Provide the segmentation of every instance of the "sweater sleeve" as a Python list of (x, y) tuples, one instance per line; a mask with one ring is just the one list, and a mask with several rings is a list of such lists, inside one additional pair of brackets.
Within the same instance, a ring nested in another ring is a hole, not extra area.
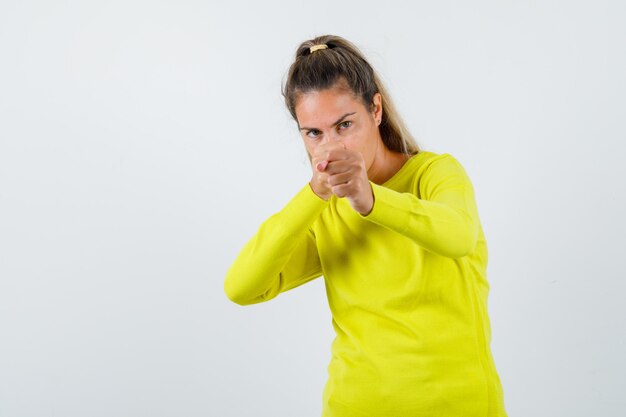
[(316, 195), (308, 182), (287, 204), (282, 210), (274, 214), (262, 223), (255, 235), (245, 244), (234, 261), (228, 269), (224, 283), (224, 290), (230, 300), (241, 305), (254, 304), (271, 300), (280, 293), (294, 288), (322, 275), (321, 265), (312, 226), (329, 202)]
[(451, 154), (442, 154), (429, 161), (416, 185), (414, 192), (399, 192), (370, 181), (374, 197), (374, 204), (371, 211), (362, 217), (406, 236), (427, 250), (437, 254), (452, 258), (460, 258), (473, 252), (477, 242), (479, 231), (479, 218), (474, 196), (473, 186), (462, 165)]

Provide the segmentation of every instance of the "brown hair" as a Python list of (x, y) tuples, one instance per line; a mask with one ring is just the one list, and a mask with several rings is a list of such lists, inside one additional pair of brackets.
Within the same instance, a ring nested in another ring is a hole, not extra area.
[[(418, 153), (420, 149), (399, 115), (389, 95), (377, 74), (356, 46), (342, 37), (334, 35), (323, 35), (301, 43), (296, 52), (295, 59), (290, 68), (282, 92), (287, 107), (293, 118), (297, 121), (295, 110), (296, 101), (299, 95), (307, 92), (327, 89), (344, 83), (355, 96), (361, 99), (366, 108), (371, 109), (373, 105), (373, 96), (378, 92), (382, 95), (383, 111), (381, 123), (379, 127), (382, 140), (388, 149), (411, 155)], [(328, 47), (310, 53), (310, 47), (324, 44)]]

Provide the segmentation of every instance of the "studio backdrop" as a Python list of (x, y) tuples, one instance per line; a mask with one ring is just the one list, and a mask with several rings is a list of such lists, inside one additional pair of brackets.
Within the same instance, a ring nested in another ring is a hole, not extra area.
[(334, 333), (322, 277), (262, 303), (243, 307), (228, 300), (223, 287), (226, 271), (263, 221), (278, 211), (310, 180), (312, 172), (298, 127), (286, 109), (280, 90), (299, 43), (320, 34), (337, 34), (355, 43), (378, 71), (420, 148), (457, 157), (471, 178), (489, 252), (488, 270), (492, 349), (510, 416), (618, 417), (624, 414), (625, 333), (624, 276), (626, 112), (625, 5), (620, 1), (468, 2), (347, 1), (343, 2), (61, 1), (25, 1), (0, 3), (0, 417), (216, 416), (318, 417)]

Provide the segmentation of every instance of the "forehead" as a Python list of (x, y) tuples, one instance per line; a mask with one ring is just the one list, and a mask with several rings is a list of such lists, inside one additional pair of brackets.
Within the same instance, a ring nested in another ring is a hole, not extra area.
[(329, 88), (331, 89), (316, 90), (300, 94), (296, 100), (295, 111), (300, 126), (309, 126), (324, 127), (329, 126), (336, 122), (338, 118), (347, 113), (358, 112), (364, 112), (365, 108), (360, 100), (349, 91), (337, 88)]

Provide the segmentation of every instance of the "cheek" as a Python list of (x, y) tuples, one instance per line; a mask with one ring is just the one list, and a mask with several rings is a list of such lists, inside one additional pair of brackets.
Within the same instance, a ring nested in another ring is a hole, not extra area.
[(372, 152), (371, 145), (373, 143), (373, 139), (370, 135), (372, 134), (366, 129), (361, 129), (361, 130), (352, 132), (348, 137), (347, 135), (344, 141), (347, 148), (352, 150), (362, 152), (364, 159), (368, 159), (368, 154)]
[(343, 141), (349, 149), (356, 150), (361, 150), (366, 142), (367, 142), (366, 131), (362, 129), (356, 129), (344, 135), (342, 139), (342, 143)]

